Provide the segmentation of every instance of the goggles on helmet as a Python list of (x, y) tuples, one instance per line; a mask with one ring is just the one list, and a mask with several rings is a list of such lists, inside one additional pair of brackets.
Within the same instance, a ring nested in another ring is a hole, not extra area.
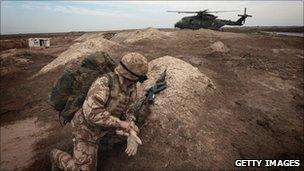
[[(148, 79), (147, 75), (139, 75), (133, 72), (129, 69), (127, 68), (125, 64), (121, 61), (120, 62), (121, 66), (134, 76), (138, 78), (139, 79), (135, 80), (141, 83), (142, 83), (146, 80)], [(128, 80), (130, 80), (129, 78)]]

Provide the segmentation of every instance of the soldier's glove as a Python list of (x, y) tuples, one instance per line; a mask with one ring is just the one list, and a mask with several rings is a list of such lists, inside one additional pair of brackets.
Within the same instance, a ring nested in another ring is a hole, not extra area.
[(120, 129), (117, 129), (116, 132), (117, 135), (125, 136), (128, 137), (129, 135), (129, 133), (124, 130)]
[(134, 121), (131, 121), (128, 127), (129, 128), (123, 129), (124, 128), (119, 128), (116, 130), (116, 134), (128, 137), (130, 133), (130, 130), (132, 130), (136, 132), (138, 135), (139, 133), (139, 128), (135, 125)]
[(130, 128), (134, 130), (138, 135), (139, 133), (139, 129), (136, 125), (134, 121), (131, 121), (130, 124)]
[(121, 129), (125, 131), (126, 132), (130, 132), (131, 128), (132, 129), (136, 132), (139, 133), (139, 128), (135, 125), (134, 121), (120, 121), (119, 125), (120, 125), (118, 129)]
[(127, 147), (125, 151), (128, 155), (129, 156), (134, 156), (137, 152), (138, 145), (141, 145), (142, 143), (141, 139), (138, 137), (136, 132), (132, 129), (129, 132), (129, 134), (127, 140)]
[(142, 143), (141, 139), (138, 137), (136, 131), (132, 129), (131, 128), (128, 132), (125, 130), (118, 129), (117, 131), (116, 129), (116, 134), (124, 136), (128, 137), (127, 138), (127, 147), (125, 151), (128, 155), (128, 156), (132, 156), (136, 154), (137, 152), (138, 145), (141, 145)]

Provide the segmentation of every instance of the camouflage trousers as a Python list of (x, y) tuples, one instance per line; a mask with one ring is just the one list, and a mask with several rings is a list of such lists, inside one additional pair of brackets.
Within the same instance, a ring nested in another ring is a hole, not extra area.
[(75, 141), (74, 143), (73, 156), (72, 156), (66, 152), (59, 150), (56, 149), (52, 150), (51, 155), (53, 159), (55, 165), (62, 170), (71, 171), (92, 171), (96, 170), (97, 166), (97, 161), (98, 145), (93, 143), (83, 142), (79, 141)]
[(74, 146), (73, 151), (73, 155), (71, 155), (66, 152), (57, 149), (53, 149), (50, 154), (53, 165), (55, 165), (62, 170), (71, 171), (93, 171), (97, 169), (98, 142), (108, 131), (101, 131), (97, 128), (95, 129), (87, 125), (87, 124), (81, 110), (79, 110), (75, 115), (71, 122)]
[[(112, 133), (116, 131), (102, 131), (96, 127), (96, 129), (88, 125), (82, 113), (82, 110), (78, 110), (73, 118), (71, 122), (74, 146), (73, 155), (71, 155), (66, 152), (56, 149), (52, 150), (51, 154), (51, 159), (56, 166), (63, 170), (72, 171), (81, 171), (79, 170), (88, 171), (93, 171), (97, 169), (97, 158), (99, 143), (99, 141), (102, 137), (102, 140), (108, 138), (107, 135), (110, 135), (112, 141), (114, 140), (115, 142), (123, 140), (127, 140), (122, 137), (117, 136), (113, 139), (114, 134)], [(145, 119), (149, 113), (149, 108), (143, 107), (139, 114), (137, 112), (137, 124), (140, 128), (144, 123)]]

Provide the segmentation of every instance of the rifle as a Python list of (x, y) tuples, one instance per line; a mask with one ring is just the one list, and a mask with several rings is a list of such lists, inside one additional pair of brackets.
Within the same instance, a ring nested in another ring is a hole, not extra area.
[[(135, 101), (134, 106), (133, 104), (132, 110), (138, 115), (143, 115), (141, 114), (140, 114), (140, 110), (141, 110), (143, 106), (147, 106), (146, 107), (154, 103), (155, 97), (156, 97), (155, 95), (167, 88), (165, 77), (166, 77), (166, 73), (167, 69), (162, 72), (157, 80), (153, 86), (149, 88), (145, 95), (141, 98)], [(144, 121), (147, 116), (147, 114), (144, 114), (144, 118), (139, 119)]]
[(168, 70), (165, 70), (160, 76), (152, 87), (150, 87), (145, 96), (146, 97), (145, 100), (148, 104), (153, 104), (155, 98), (155, 94), (159, 93), (160, 92), (165, 89), (166, 89), (167, 86), (166, 83), (165, 79), (166, 75), (166, 71)]

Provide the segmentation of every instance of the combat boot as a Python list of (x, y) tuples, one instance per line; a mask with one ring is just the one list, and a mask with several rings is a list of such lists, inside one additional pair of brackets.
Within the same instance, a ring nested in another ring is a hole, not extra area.
[(51, 150), (50, 154), (49, 158), (50, 156), (51, 166), (51, 171), (61, 171), (61, 170), (58, 166), (57, 162), (56, 161), (56, 155), (57, 149), (52, 149), (54, 150)]

